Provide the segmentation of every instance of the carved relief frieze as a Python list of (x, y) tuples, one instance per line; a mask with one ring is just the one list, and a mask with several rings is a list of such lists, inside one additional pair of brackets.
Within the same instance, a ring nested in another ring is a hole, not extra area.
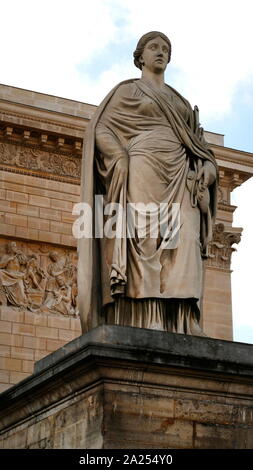
[(25, 169), (31, 173), (31, 171), (36, 171), (41, 176), (47, 177), (49, 175), (54, 175), (58, 177), (65, 177), (76, 178), (78, 183), (79, 182), (81, 167), (81, 160), (79, 156), (72, 156), (64, 155), (60, 153), (52, 152), (37, 148), (33, 148), (23, 145), (0, 142), (0, 163), (2, 168), (6, 165), (16, 168)]
[(237, 249), (232, 245), (240, 243), (241, 237), (241, 231), (226, 230), (224, 224), (219, 223), (214, 226), (213, 233), (213, 238), (209, 245), (209, 252), (207, 262), (207, 266), (215, 267), (222, 269), (230, 269), (231, 259), (232, 253)]
[(0, 249), (0, 305), (10, 305), (19, 308), (25, 308), (34, 312), (48, 312), (71, 316), (78, 316), (77, 305), (77, 259), (75, 250), (52, 249), (49, 245), (32, 244), (1, 240)]

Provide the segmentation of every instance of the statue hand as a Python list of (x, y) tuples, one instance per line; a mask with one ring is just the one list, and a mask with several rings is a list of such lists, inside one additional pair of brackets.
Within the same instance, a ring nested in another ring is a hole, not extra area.
[(199, 171), (197, 177), (197, 181), (199, 181), (199, 191), (203, 191), (215, 181), (216, 177), (216, 171), (215, 167), (211, 162), (207, 161), (206, 161)]

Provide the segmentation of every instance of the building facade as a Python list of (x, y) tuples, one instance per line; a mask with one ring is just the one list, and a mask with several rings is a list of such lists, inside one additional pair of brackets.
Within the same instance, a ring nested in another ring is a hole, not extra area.
[[(72, 234), (72, 225), (75, 219), (72, 213), (73, 205), (79, 201), (82, 148), (85, 141), (85, 129), (96, 107), (88, 104), (8, 86), (0, 85), (0, 392), (28, 376), (33, 372), (35, 362), (54, 351), (81, 334), (81, 330), (77, 307), (77, 293), (76, 270), (77, 260), (76, 241)], [(240, 241), (242, 229), (232, 227), (235, 206), (231, 205), (230, 196), (232, 191), (253, 175), (253, 154), (224, 147), (223, 135), (206, 132), (206, 138), (211, 144), (219, 166), (218, 213), (214, 231), (214, 236), (209, 248), (209, 257), (206, 261), (202, 322), (204, 331), (209, 337), (228, 340), (232, 339), (231, 272), (230, 265), (234, 245)]]

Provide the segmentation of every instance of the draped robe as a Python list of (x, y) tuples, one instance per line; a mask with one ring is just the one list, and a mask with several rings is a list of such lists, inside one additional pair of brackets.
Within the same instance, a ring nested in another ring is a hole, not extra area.
[(79, 294), (79, 309), (84, 332), (101, 323), (108, 322), (161, 329), (161, 318), (178, 312), (175, 301), (180, 300), (182, 306), (190, 311), (188, 299), (198, 302), (202, 294), (202, 261), (201, 257), (210, 238), (211, 226), (210, 219), (215, 216), (216, 198), (216, 185), (209, 186), (210, 202), (207, 213), (202, 213), (198, 206), (193, 204), (187, 182), (190, 174), (195, 173), (205, 161), (211, 161), (216, 167), (214, 156), (204, 141), (199, 138), (198, 128), (190, 104), (175, 90), (168, 86), (165, 92), (157, 91), (141, 79), (123, 82), (113, 89), (98, 108), (88, 128), (82, 170), (81, 201), (87, 203), (94, 209), (94, 194), (103, 194), (105, 205), (109, 203), (119, 203), (125, 210), (129, 203), (160, 204), (165, 202), (170, 209), (175, 202), (180, 206), (180, 226), (178, 243), (174, 246), (164, 244), (161, 234), (155, 239), (147, 235), (141, 238), (137, 236), (127, 238), (126, 211), (121, 216), (122, 238), (84, 238), (79, 241), (79, 267), (78, 284)]

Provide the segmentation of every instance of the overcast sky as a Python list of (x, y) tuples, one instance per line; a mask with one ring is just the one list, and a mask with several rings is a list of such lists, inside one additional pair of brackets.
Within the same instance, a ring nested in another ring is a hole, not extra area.
[[(132, 53), (140, 36), (151, 30), (159, 30), (168, 35), (172, 43), (172, 59), (166, 73), (166, 80), (190, 101), (192, 105), (198, 104), (202, 124), (206, 130), (225, 134), (225, 146), (253, 152), (253, 52), (253, 30), (252, 26), (253, 10), (253, 0), (158, 0), (154, 1), (144, 0), (10, 0), (0, 0), (1, 21), (0, 36), (1, 42), (0, 83), (73, 99), (94, 104), (98, 104), (111, 88), (121, 80), (140, 76), (140, 71), (133, 66)], [(232, 203), (239, 206), (235, 213), (234, 226), (244, 226), (242, 241), (233, 257), (233, 293), (235, 340), (253, 343), (252, 271), (253, 259), (253, 219), (252, 215), (253, 179), (234, 191)]]

